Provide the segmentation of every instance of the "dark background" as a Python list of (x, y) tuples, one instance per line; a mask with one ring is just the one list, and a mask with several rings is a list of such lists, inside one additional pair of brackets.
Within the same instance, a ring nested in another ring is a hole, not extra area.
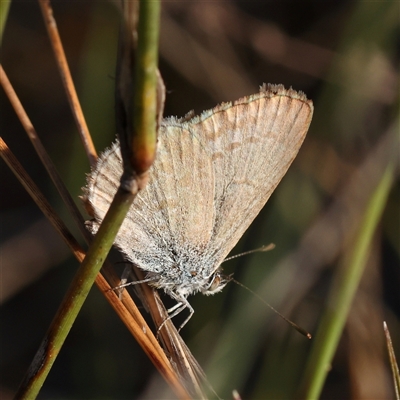
[[(223, 102), (254, 93), (263, 82), (280, 83), (305, 92), (315, 105), (314, 119), (304, 145), (285, 178), (232, 254), (274, 242), (277, 249), (227, 262), (224, 269), (290, 318), (314, 334), (326, 309), (325, 300), (338, 267), (350, 248), (366, 203), (382, 172), (382, 161), (376, 154), (387, 141), (389, 129), (398, 128), (399, 5), (395, 2), (338, 1), (334, 2), (277, 1), (191, 1), (163, 2), (160, 47), (160, 69), (167, 88), (165, 115), (183, 116), (192, 109), (197, 113)], [(11, 399), (26, 371), (79, 265), (10, 171), (1, 160), (1, 239), (0, 258), (1, 286), (0, 399)], [(233, 388), (245, 398), (292, 398), (299, 384), (312, 345), (248, 292), (232, 283), (214, 297), (195, 296), (189, 299), (196, 312), (181, 334), (205, 370), (219, 396), (228, 399)], [(344, 398), (371, 399), (395, 398), (382, 329), (382, 320), (387, 320), (398, 355), (400, 333), (399, 212), (400, 188), (397, 179), (374, 238), (362, 280), (322, 394), (323, 399)], [(39, 396), (44, 399), (161, 398), (171, 397), (152, 365), (97, 289), (93, 288)], [(13, 1), (1, 45), (1, 62), (44, 144), (74, 198), (78, 200), (89, 166), (76, 131), (38, 5), (35, 1)], [(85, 116), (98, 151), (110, 144), (115, 135), (113, 91), (119, 17), (116, 5), (105, 1), (53, 2), (55, 16)], [(1, 89), (1, 135), (70, 228), (79, 236)]]

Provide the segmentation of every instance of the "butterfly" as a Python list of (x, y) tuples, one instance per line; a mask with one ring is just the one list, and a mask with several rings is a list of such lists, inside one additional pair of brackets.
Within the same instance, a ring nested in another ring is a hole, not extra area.
[[(170, 319), (187, 308), (190, 312), (181, 329), (195, 312), (186, 298), (190, 295), (199, 292), (209, 295), (219, 292), (230, 279), (222, 273), (220, 265), (263, 207), (282, 178), (300, 149), (309, 127), (313, 112), (313, 104), (303, 93), (285, 89), (282, 85), (263, 85), (258, 93), (238, 100), (232, 103), (223, 103), (192, 118), (167, 118), (162, 121), (158, 134), (158, 143), (156, 159), (150, 170), (148, 184), (138, 194), (127, 215), (117, 236), (115, 244), (129, 261), (145, 272), (145, 281), (154, 288), (161, 289), (178, 303), (169, 310)], [(94, 219), (87, 225), (92, 233), (96, 232), (109, 207), (119, 184), (123, 169), (119, 142), (117, 141), (99, 157), (97, 164), (88, 176), (83, 198), (87, 208)]]

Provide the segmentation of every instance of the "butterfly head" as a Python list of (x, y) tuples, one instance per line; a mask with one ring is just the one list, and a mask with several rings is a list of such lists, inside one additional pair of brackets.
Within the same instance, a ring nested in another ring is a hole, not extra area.
[(231, 275), (226, 275), (222, 274), (221, 270), (219, 269), (211, 275), (208, 282), (208, 285), (204, 288), (203, 293), (207, 295), (211, 295), (220, 292), (226, 285), (231, 279)]

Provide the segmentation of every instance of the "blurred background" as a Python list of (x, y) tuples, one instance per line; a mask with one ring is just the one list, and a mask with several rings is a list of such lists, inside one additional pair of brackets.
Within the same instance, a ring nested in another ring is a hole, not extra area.
[[(256, 92), (262, 83), (279, 83), (305, 92), (314, 103), (315, 112), (310, 131), (294, 163), (257, 219), (231, 253), (235, 254), (273, 242), (277, 248), (267, 253), (258, 253), (224, 263), (224, 271), (259, 294), (283, 314), (314, 334), (327, 307), (326, 298), (339, 267), (352, 247), (363, 213), (388, 161), (388, 149), (395, 147), (398, 158), (399, 100), (400, 9), (398, 2), (337, 1), (333, 2), (255, 1), (163, 1), (160, 46), (160, 70), (167, 88), (165, 116), (183, 116), (193, 108), (196, 113)], [(1, 160), (0, 337), (0, 399), (12, 399), (79, 265), (11, 172)], [(198, 295), (189, 299), (196, 312), (181, 334), (207, 374), (209, 381), (221, 398), (231, 398), (231, 391), (236, 388), (244, 399), (289, 399), (296, 395), (313, 343), (300, 335), (245, 289), (232, 283), (212, 298)], [(398, 174), (372, 242), (365, 270), (322, 394), (321, 398), (387, 399), (395, 396), (381, 322), (387, 321), (398, 357), (400, 353), (400, 220), (399, 215), (400, 189)], [(40, 394), (40, 399), (173, 398), (150, 362), (98, 290), (94, 286)], [(37, 1), (12, 1), (1, 45), (1, 63), (44, 144), (71, 193), (83, 211), (78, 198), (89, 168), (66, 98)], [(51, 2), (87, 123), (99, 152), (111, 143), (115, 135), (113, 98), (119, 14), (116, 5), (108, 1)], [(2, 137), (73, 232), (80, 238), (4, 93), (0, 89)]]

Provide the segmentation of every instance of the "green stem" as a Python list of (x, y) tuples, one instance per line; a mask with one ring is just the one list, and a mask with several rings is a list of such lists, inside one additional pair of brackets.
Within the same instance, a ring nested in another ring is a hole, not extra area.
[(136, 63), (141, 66), (135, 70), (135, 78), (134, 87), (136, 88), (133, 101), (133, 112), (134, 116), (133, 125), (134, 134), (133, 139), (133, 156), (132, 165), (134, 165), (137, 172), (147, 171), (153, 162), (155, 154), (156, 142), (156, 121), (155, 117), (157, 109), (156, 93), (154, 89), (157, 83), (158, 46), (154, 44), (158, 43), (159, 31), (160, 1), (155, 1), (145, 0), (140, 2), (138, 30), (139, 36), (143, 40), (139, 40), (136, 58)]
[[(56, 315), (32, 363), (17, 395), (16, 399), (35, 399), (39, 392), (59, 353), (70, 330), (112, 246), (119, 229), (131, 205), (136, 193), (124, 190), (120, 186), (105, 217)], [(156, 103), (156, 80), (158, 41), (158, 30), (160, 5), (159, 1), (141, 1), (138, 40), (138, 47), (145, 60), (135, 63), (135, 76), (143, 78), (136, 86), (134, 117), (139, 138), (153, 138), (155, 143), (156, 131), (156, 107), (152, 105)], [(155, 33), (149, 34), (149, 29), (155, 29)], [(139, 104), (142, 100), (144, 104)]]
[(0, 3), (0, 45), (1, 47), (3, 36), (3, 35), (7, 19), (10, 5), (11, 4), (11, 0), (1, 0)]
[(394, 163), (389, 163), (380, 181), (369, 202), (353, 248), (343, 260), (338, 273), (332, 286), (327, 305), (328, 309), (325, 313), (316, 336), (314, 346), (306, 368), (300, 392), (300, 398), (311, 399), (318, 399), (321, 392), (346, 321), (353, 300), (355, 295), (367, 261), (370, 247), (373, 236), (380, 219), (386, 203), (393, 180), (394, 172)]

